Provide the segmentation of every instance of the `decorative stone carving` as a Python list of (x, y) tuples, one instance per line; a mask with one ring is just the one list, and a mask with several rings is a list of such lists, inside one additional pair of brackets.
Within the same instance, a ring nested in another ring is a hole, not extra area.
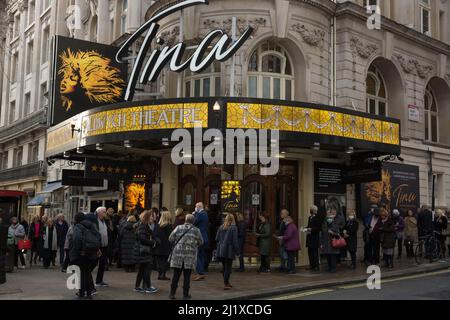
[[(249, 25), (253, 28), (253, 35), (255, 35), (260, 27), (266, 25), (266, 19), (262, 18), (247, 19), (243, 18), (237, 18), (236, 21), (237, 30), (236, 31), (238, 37), (246, 30)], [(207, 32), (208, 34), (211, 29), (219, 29), (223, 30), (226, 34), (231, 34), (232, 30), (232, 17), (222, 21), (218, 21), (213, 19), (205, 19), (203, 23), (204, 27), (209, 30)]]
[(408, 74), (414, 74), (418, 76), (423, 79), (428, 77), (428, 76), (433, 69), (432, 65), (421, 64), (418, 60), (410, 58), (407, 58), (400, 54), (394, 54), (393, 56), (400, 64), (404, 72)]
[(378, 46), (374, 44), (368, 43), (370, 44), (365, 44), (362, 40), (356, 37), (352, 37), (350, 40), (351, 44), (351, 47), (353, 54), (358, 54), (361, 58), (366, 59), (370, 57), (374, 52), (378, 51)]
[(319, 29), (315, 29), (311, 28), (309, 29), (303, 24), (298, 23), (292, 26), (292, 30), (299, 33), (304, 41), (308, 44), (312, 46), (319, 47), (319, 48), (323, 47), (324, 39), (325, 35), (325, 31)]
[(163, 39), (166, 45), (167, 44), (169, 46), (173, 46), (177, 41), (179, 38), (180, 33), (180, 29), (179, 26), (175, 26), (172, 30), (168, 31), (162, 32), (159, 37)]

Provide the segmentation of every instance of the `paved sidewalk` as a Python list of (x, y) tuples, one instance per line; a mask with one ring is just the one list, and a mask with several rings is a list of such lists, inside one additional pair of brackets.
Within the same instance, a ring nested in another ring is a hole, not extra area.
[[(356, 270), (349, 270), (345, 261), (338, 267), (338, 272), (334, 274), (325, 273), (315, 274), (303, 269), (294, 275), (282, 274), (274, 271), (270, 274), (258, 274), (255, 269), (249, 269), (244, 273), (234, 272), (230, 278), (234, 288), (229, 291), (223, 290), (223, 281), (218, 267), (213, 267), (205, 281), (191, 282), (191, 293), (194, 300), (255, 299), (304, 290), (327, 287), (366, 281), (367, 277), (366, 269), (361, 263)], [(61, 273), (58, 267), (46, 270), (39, 266), (7, 274), (7, 283), (0, 286), (0, 300), (73, 300), (76, 292), (66, 289), (66, 281), (69, 275)], [(168, 298), (170, 281), (159, 281), (156, 274), (152, 273), (152, 285), (158, 288), (159, 292), (153, 295), (134, 293), (133, 290), (136, 273), (126, 273), (121, 269), (113, 269), (105, 273), (105, 281), (111, 285), (107, 288), (99, 288), (94, 300), (159, 300)], [(450, 267), (450, 261), (439, 262), (417, 266), (413, 260), (395, 261), (395, 268), (391, 270), (382, 268), (382, 280), (391, 277), (402, 276), (445, 269)], [(181, 286), (176, 294), (179, 299), (182, 294)], [(182, 286), (182, 278), (179, 285)]]

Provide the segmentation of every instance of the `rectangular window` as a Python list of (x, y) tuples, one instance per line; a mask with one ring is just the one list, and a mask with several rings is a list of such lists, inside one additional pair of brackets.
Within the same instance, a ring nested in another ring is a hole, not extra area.
[(421, 2), (420, 11), (420, 31), (424, 34), (431, 36), (431, 11), (429, 6), (429, 2), (427, 1), (422, 0)]
[(249, 97), (256, 98), (257, 96), (257, 77), (255, 76), (250, 76), (249, 79), (249, 86), (248, 91), (249, 93)]
[(375, 100), (371, 99), (369, 99), (369, 113), (372, 114), (376, 114), (376, 104)]
[(286, 90), (285, 97), (286, 100), (292, 100), (292, 81), (290, 80), (286, 80), (285, 82), (285, 86)]
[(429, 113), (427, 112), (425, 112), (425, 140), (429, 141)]
[(220, 96), (221, 92), (221, 82), (220, 77), (216, 77), (215, 80), (215, 90), (214, 95), (216, 96)]
[(122, 4), (121, 21), (121, 34), (123, 34), (126, 32), (127, 28), (127, 19), (128, 5), (128, 1), (126, 0), (122, 0)]
[(39, 108), (43, 108), (47, 107), (47, 84), (45, 83), (43, 84), (41, 84), (40, 91), (40, 103)]
[(30, 41), (28, 44), (27, 49), (27, 53), (26, 70), (26, 75), (30, 74), (32, 72), (33, 56), (33, 41)]
[(204, 79), (203, 80), (203, 97), (209, 97), (211, 95), (210, 92), (210, 78), (206, 78)]
[(49, 54), (48, 49), (49, 51), (49, 43), (50, 39), (49, 34), (49, 28), (45, 28), (47, 29), (44, 29), (42, 37), (42, 43), (41, 62), (42, 64), (47, 62), (48, 60)]
[(15, 38), (19, 36), (20, 26), (20, 14), (19, 14), (14, 17), (14, 28), (13, 37)]
[(25, 96), (25, 100), (23, 114), (24, 117), (28, 115), (30, 113), (31, 105), (31, 94), (29, 91)]
[(194, 85), (194, 97), (200, 97), (201, 95), (201, 91), (200, 93), (201, 87), (201, 81), (199, 80), (195, 80)]
[(379, 102), (379, 110), (378, 115), (385, 116), (386, 116), (386, 104), (383, 102)]
[(276, 99), (280, 99), (281, 93), (281, 80), (278, 78), (274, 78), (273, 81), (274, 91), (273, 98)]
[(191, 95), (191, 82), (189, 81), (188, 80), (185, 84), (185, 97), (188, 97), (188, 99)]
[(9, 124), (12, 124), (15, 120), (16, 104), (16, 103), (14, 100), (13, 103), (12, 101), (10, 105), (9, 118)]
[(18, 80), (19, 59), (18, 53), (16, 53), (12, 55), (11, 72), (11, 79), (12, 83), (16, 83)]
[(264, 77), (263, 80), (263, 98), (270, 99), (271, 97), (270, 80), (272, 80), (268, 77)]
[(33, 23), (35, 19), (35, 0), (31, 0), (29, 1), (28, 16), (28, 25), (29, 25)]
[(435, 115), (431, 115), (431, 141), (436, 142), (438, 141), (437, 124), (437, 117)]

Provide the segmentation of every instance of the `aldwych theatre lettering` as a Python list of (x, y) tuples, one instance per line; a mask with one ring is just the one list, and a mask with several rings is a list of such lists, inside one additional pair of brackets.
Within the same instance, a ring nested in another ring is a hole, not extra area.
[[(206, 69), (213, 63), (214, 59), (223, 62), (230, 58), (245, 42), (252, 34), (253, 30), (250, 26), (233, 44), (232, 39), (221, 30), (215, 30), (210, 32), (202, 41), (194, 52), (189, 58), (182, 62), (182, 58), (186, 49), (186, 44), (181, 42), (172, 47), (166, 46), (161, 49), (153, 49), (144, 67), (144, 61), (150, 48), (152, 42), (155, 38), (160, 27), (156, 22), (179, 10), (199, 4), (208, 4), (208, 0), (186, 0), (175, 4), (157, 13), (137, 30), (123, 45), (117, 52), (116, 59), (118, 62), (123, 63), (122, 58), (128, 54), (128, 50), (137, 39), (146, 32), (145, 37), (137, 56), (131, 74), (124, 97), (127, 102), (133, 99), (135, 87), (138, 81), (142, 84), (155, 81), (166, 64), (169, 63), (170, 70), (176, 72), (181, 72), (189, 67), (192, 72), (199, 73)], [(164, 40), (159, 38), (155, 40), (158, 45), (164, 45)], [(220, 36), (220, 38), (212, 47), (212, 42)]]

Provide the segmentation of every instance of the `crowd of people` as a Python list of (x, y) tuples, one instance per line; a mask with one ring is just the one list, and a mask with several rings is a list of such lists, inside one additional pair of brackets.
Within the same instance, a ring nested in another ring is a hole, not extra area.
[[(62, 272), (66, 272), (69, 265), (77, 265), (81, 272), (81, 287), (77, 294), (79, 299), (91, 299), (97, 292), (96, 288), (110, 286), (104, 280), (105, 271), (114, 264), (128, 273), (136, 272), (136, 280), (133, 290), (138, 293), (153, 294), (159, 292), (150, 279), (153, 271), (158, 272), (158, 280), (171, 281), (169, 298), (175, 299), (179, 281), (183, 273), (183, 298), (190, 299), (190, 280), (196, 281), (206, 280), (209, 261), (214, 260), (221, 263), (224, 286), (224, 290), (232, 290), (231, 278), (233, 263), (237, 257), (240, 264), (236, 271), (245, 272), (244, 248), (249, 231), (243, 213), (224, 213), (218, 227), (212, 231), (210, 220), (202, 202), (198, 202), (192, 214), (187, 214), (182, 208), (178, 208), (173, 215), (165, 208), (154, 208), (140, 212), (131, 209), (126, 215), (101, 206), (92, 213), (79, 213), (75, 215), (73, 224), (69, 225), (61, 213), (54, 219), (36, 215), (29, 224), (25, 221), (20, 222), (13, 216), (8, 232), (10, 245), (14, 247), (14, 265), (19, 268), (25, 268), (24, 250), (18, 247), (21, 240), (28, 239), (31, 243), (28, 254), (30, 267), (41, 262), (44, 268), (55, 267), (57, 258)], [(446, 246), (450, 255), (450, 242), (447, 236), (448, 219), (442, 210), (436, 210), (435, 215), (428, 209), (421, 210), (417, 217), (411, 210), (404, 217), (396, 208), (390, 212), (385, 205), (373, 205), (368, 213), (359, 220), (354, 209), (346, 215), (338, 208), (330, 207), (320, 215), (317, 206), (312, 206), (306, 227), (299, 230), (287, 209), (280, 210), (280, 224), (272, 228), (269, 217), (263, 213), (258, 215), (259, 223), (254, 233), (260, 258), (258, 273), (270, 273), (271, 254), (274, 240), (278, 243), (280, 264), (278, 271), (290, 274), (297, 273), (296, 258), (300, 247), (300, 233), (305, 233), (311, 272), (320, 272), (321, 262), (327, 265), (327, 272), (336, 273), (338, 264), (350, 254), (349, 269), (357, 269), (358, 230), (362, 219), (364, 250), (363, 264), (379, 265), (382, 258), (386, 268), (394, 268), (394, 250), (397, 245), (397, 257), (401, 258), (404, 246), (407, 258), (414, 257), (414, 246), (420, 238), (435, 232), (444, 256)], [(169, 267), (173, 270), (172, 279), (168, 277)], [(92, 274), (96, 267), (97, 273), (94, 281)]]

